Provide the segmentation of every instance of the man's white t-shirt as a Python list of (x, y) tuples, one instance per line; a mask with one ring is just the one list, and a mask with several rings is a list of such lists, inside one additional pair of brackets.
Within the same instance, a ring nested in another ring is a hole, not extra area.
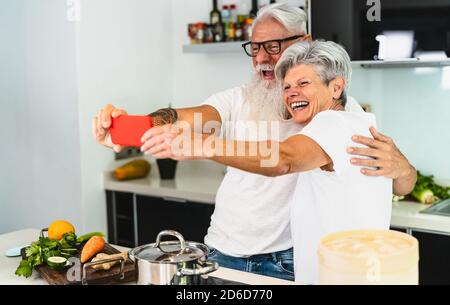
[[(292, 247), (292, 242), (290, 224), (290, 203), (295, 190), (297, 179), (297, 174), (293, 174), (276, 177), (268, 177), (243, 171), (235, 168), (229, 167), (216, 195), (215, 208), (205, 241), (208, 246), (215, 248), (227, 255), (239, 257), (282, 251)], [(215, 94), (206, 100), (204, 104), (214, 107), (221, 116), (222, 127), (229, 138), (237, 140), (257, 141), (270, 140), (282, 141), (301, 130), (302, 126), (291, 120), (279, 121), (279, 133), (270, 132), (270, 125), (265, 132), (262, 127), (257, 134), (249, 132), (242, 124), (250, 120), (250, 107), (244, 100), (244, 94), (245, 86), (237, 87)], [(351, 111), (362, 111), (361, 107), (354, 101), (350, 99), (347, 103), (346, 110)], [(251, 127), (254, 122), (249, 122)]]
[(358, 229), (388, 229), (391, 215), (392, 197), (392, 179), (384, 177), (371, 177), (360, 174), (360, 167), (355, 166), (350, 163), (351, 156), (345, 151), (348, 146), (356, 146), (351, 137), (356, 134), (370, 137), (369, 126), (376, 126), (374, 114), (360, 112), (335, 111), (329, 110), (317, 114), (309, 124), (305, 126), (299, 134), (307, 136), (320, 145), (333, 161), (333, 172), (316, 169), (298, 174), (298, 179), (291, 207), (291, 230), (293, 235), (295, 276), (296, 281), (309, 284), (315, 284), (319, 282), (318, 268), (319, 264), (317, 251), (320, 239), (330, 233), (340, 231)]

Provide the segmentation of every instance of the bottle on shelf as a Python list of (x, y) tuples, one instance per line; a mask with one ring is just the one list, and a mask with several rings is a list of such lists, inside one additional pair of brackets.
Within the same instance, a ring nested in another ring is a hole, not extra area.
[(218, 9), (218, 2), (217, 0), (213, 0), (213, 8), (211, 12), (210, 13), (210, 23), (211, 25), (215, 25), (218, 23), (222, 23), (222, 17), (221, 13)]
[(245, 21), (248, 17), (248, 12), (249, 12), (248, 8), (248, 4), (247, 1), (245, 1), (239, 6), (237, 14), (237, 22), (245, 22)]
[(256, 16), (258, 11), (258, 0), (252, 0), (252, 7), (249, 13), (249, 17), (253, 19), (257, 17)]
[(237, 8), (235, 4), (231, 4), (229, 7), (230, 13), (230, 20), (234, 22), (240, 22), (237, 19)]
[(242, 41), (243, 39), (243, 32), (244, 24), (239, 22), (237, 22), (235, 26), (235, 41)]
[(222, 8), (222, 19), (224, 35), (223, 39), (224, 41), (228, 41), (229, 29), (230, 22), (231, 20), (231, 16), (230, 12), (229, 7), (228, 5), (223, 5)]
[(244, 23), (243, 32), (243, 40), (247, 41), (251, 40), (252, 30), (253, 19), (249, 18), (247, 18)]
[(226, 36), (226, 40), (229, 41), (234, 41), (236, 37), (235, 24), (236, 23), (232, 22), (233, 21), (229, 22), (227, 35)]
[(205, 26), (204, 37), (203, 41), (206, 43), (213, 43), (214, 41), (214, 26), (210, 24), (206, 24)]
[(201, 22), (197, 23), (197, 32), (196, 37), (197, 43), (202, 43), (204, 42), (205, 32), (205, 23)]
[(230, 22), (231, 20), (231, 14), (230, 9), (228, 5), (224, 5), (223, 4), (221, 13), (222, 15), (222, 22), (225, 23)]
[(224, 34), (224, 30), (223, 23), (216, 23), (214, 26), (213, 24), (214, 42), (223, 42), (225, 39)]

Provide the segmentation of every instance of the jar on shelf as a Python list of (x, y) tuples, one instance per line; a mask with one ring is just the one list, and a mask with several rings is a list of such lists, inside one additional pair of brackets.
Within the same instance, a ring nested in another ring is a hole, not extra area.
[(203, 42), (206, 43), (213, 43), (214, 41), (214, 26), (210, 24), (206, 24), (208, 25), (205, 25), (204, 36)]
[(196, 38), (198, 43), (203, 43), (205, 35), (205, 23), (201, 22), (200, 22), (198, 23), (197, 24), (197, 33)]

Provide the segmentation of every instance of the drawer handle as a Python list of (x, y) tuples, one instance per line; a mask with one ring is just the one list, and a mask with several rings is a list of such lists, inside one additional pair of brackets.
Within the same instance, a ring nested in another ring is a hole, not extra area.
[(172, 197), (163, 197), (162, 199), (166, 201), (171, 201), (183, 203), (187, 203), (187, 199)]

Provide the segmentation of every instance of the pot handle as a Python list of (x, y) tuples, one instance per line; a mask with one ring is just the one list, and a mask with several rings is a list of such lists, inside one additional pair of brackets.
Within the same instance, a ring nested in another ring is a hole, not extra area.
[(219, 268), (219, 264), (217, 262), (213, 261), (206, 261), (203, 267), (194, 269), (186, 268), (182, 268), (177, 271), (177, 275), (179, 276), (190, 275), (202, 275), (210, 273), (217, 270)]
[(181, 251), (183, 251), (185, 248), (185, 242), (184, 238), (179, 232), (172, 230), (163, 230), (165, 231), (161, 231), (157, 236), (155, 247), (158, 247), (159, 249), (159, 244), (160, 246), (162, 236), (172, 236), (177, 237), (180, 242)]

